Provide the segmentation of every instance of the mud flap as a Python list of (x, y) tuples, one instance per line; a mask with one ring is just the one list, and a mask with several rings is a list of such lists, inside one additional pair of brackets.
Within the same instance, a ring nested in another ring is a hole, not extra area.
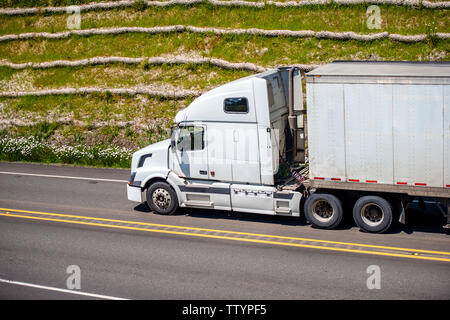
[(440, 203), (437, 203), (437, 205), (444, 217), (446, 217), (446, 225), (443, 227), (446, 229), (450, 229), (450, 199), (444, 199), (440, 200)]
[(411, 199), (407, 197), (400, 197), (398, 201), (397, 202), (396, 209), (399, 217), (398, 222), (404, 225), (406, 224), (406, 211), (408, 208)]
[(406, 221), (406, 206), (402, 200), (400, 201), (399, 202), (399, 210), (400, 212), (399, 216), (399, 220), (398, 220), (401, 224), (405, 225)]

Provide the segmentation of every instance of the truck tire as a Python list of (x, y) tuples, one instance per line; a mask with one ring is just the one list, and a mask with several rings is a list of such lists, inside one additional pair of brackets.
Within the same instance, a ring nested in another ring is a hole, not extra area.
[(306, 218), (314, 227), (328, 229), (332, 229), (337, 227), (340, 223), (343, 217), (343, 213), (342, 202), (335, 196), (330, 194), (322, 193), (315, 193), (308, 197), (305, 203), (305, 214)]
[(374, 233), (382, 233), (388, 230), (391, 225), (393, 218), (393, 213), (391, 204), (386, 200), (381, 197), (377, 196), (372, 196), (364, 196), (358, 199), (355, 204), (353, 208), (353, 217), (356, 224), (359, 228), (363, 231)]
[(147, 203), (151, 210), (156, 213), (164, 215), (169, 215), (174, 213), (178, 207), (178, 201), (176, 193), (169, 184), (160, 181), (152, 184), (148, 187), (147, 192)]

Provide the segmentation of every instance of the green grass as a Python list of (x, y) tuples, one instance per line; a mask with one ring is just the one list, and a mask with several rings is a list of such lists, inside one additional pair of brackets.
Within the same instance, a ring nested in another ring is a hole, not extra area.
[(56, 68), (41, 70), (37, 70), (29, 69), (15, 72), (15, 77), (12, 77), (11, 70), (6, 68), (0, 68), (0, 81), (7, 81), (13, 79), (16, 81), (21, 78), (27, 78), (32, 89), (76, 87), (76, 88), (88, 86), (107, 88), (111, 88), (145, 86), (152, 86), (163, 87), (167, 85), (178, 88), (193, 89), (205, 91), (223, 83), (224, 83), (253, 74), (251, 72), (238, 70), (224, 70), (224, 69), (207, 65), (173, 65), (175, 66), (162, 65), (158, 66), (152, 65), (143, 66), (139, 65), (129, 65), (116, 64), (116, 65), (83, 67), (71, 68)]
[[(106, 146), (116, 146), (134, 150), (169, 137), (170, 126), (177, 111), (189, 104), (192, 99), (173, 100), (161, 99), (143, 96), (137, 97), (130, 97), (114, 95), (91, 94), (88, 95), (48, 96), (38, 97), (30, 96), (18, 98), (0, 98), (1, 111), (0, 116), (4, 119), (21, 119), (25, 121), (32, 121), (36, 124), (7, 127), (0, 131), (0, 137), (9, 137), (13, 138), (34, 136), (55, 145), (65, 145), (74, 146), (82, 144), (88, 147), (93, 147), (99, 144)], [(74, 121), (68, 124), (58, 123), (51, 115), (58, 117), (68, 117)], [(136, 121), (140, 127), (117, 125), (122, 121)], [(103, 123), (100, 127), (98, 123)]]
[(29, 136), (25, 138), (10, 138), (4, 137), (0, 138), (0, 161), (20, 161), (50, 163), (64, 163), (68, 164), (107, 167), (129, 168), (131, 164), (131, 152), (120, 148), (97, 144), (96, 146), (88, 147), (81, 145), (77, 145), (72, 147), (66, 146), (58, 146), (52, 145), (39, 137), (33, 136)]
[(105, 0), (0, 0), (0, 7), (32, 7), (55, 6), (63, 6), (76, 5), (87, 4), (91, 2), (102, 2)]
[[(450, 21), (448, 10), (418, 9), (409, 7), (380, 5), (382, 22), (381, 29), (369, 29), (366, 24), (367, 19), (366, 12), (368, 5), (359, 5), (345, 6), (333, 5), (323, 6), (317, 5), (304, 7), (284, 8), (269, 6), (262, 9), (258, 8), (238, 7), (219, 7), (208, 4), (200, 4), (193, 6), (150, 7), (144, 10), (136, 10), (132, 8), (88, 12), (81, 14), (81, 29), (108, 27), (133, 26), (147, 27), (182, 24), (186, 25), (218, 27), (305, 30), (326, 30), (339, 32), (350, 31), (365, 33), (386, 31), (392, 33), (410, 34), (440, 32), (447, 32)], [(67, 20), (68, 14), (50, 15), (8, 16), (0, 16), (1, 34), (13, 34), (28, 32), (55, 32), (67, 30)]]
[(233, 62), (250, 62), (266, 66), (272, 66), (280, 64), (303, 63), (311, 63), (320, 64), (339, 59), (367, 59), (374, 57), (380, 60), (449, 60), (450, 40), (442, 40), (413, 43), (400, 43), (386, 39), (367, 42), (351, 40), (344, 41), (312, 38), (303, 39), (288, 37), (271, 37), (244, 35), (204, 35), (187, 33), (151, 34), (127, 34), (112, 36), (73, 37), (62, 40), (31, 40), (0, 43), (0, 56), (12, 62), (37, 62), (64, 59), (73, 60), (99, 56), (151, 57), (166, 54), (175, 54), (194, 53), (201, 56), (220, 58)]
[(61, 116), (69, 115), (74, 120), (86, 122), (88, 126), (96, 122), (113, 120), (120, 121), (125, 121), (138, 120), (143, 123), (155, 123), (161, 125), (166, 122), (171, 122), (177, 111), (186, 106), (190, 101), (190, 99), (172, 100), (141, 96), (137, 97), (130, 97), (113, 95), (110, 99), (101, 94), (91, 94), (87, 95), (47, 96), (29, 96), (17, 98), (0, 98), (0, 103), (2, 107), (0, 115), (10, 118), (18, 117), (26, 120), (35, 121), (47, 116), (52, 113)]
[[(104, 0), (0, 0), (0, 7), (21, 7), (58, 6), (76, 5), (85, 4), (92, 2), (103, 2), (107, 0)], [(143, 0), (138, 0), (135, 2), (139, 3), (135, 6), (138, 8), (143, 8)], [(266, 2), (263, 0), (245, 0), (251, 2)], [(427, 0), (430, 2), (435, 2), (442, 1), (444, 0)], [(275, 0), (281, 2), (292, 1), (290, 0)], [(108, 0), (109, 1), (119, 1), (117, 0)]]

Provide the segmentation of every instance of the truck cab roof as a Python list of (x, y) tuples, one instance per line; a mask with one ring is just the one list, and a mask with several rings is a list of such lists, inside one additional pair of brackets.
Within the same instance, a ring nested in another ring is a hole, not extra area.
[[(261, 91), (266, 87), (266, 82), (263, 78), (271, 74), (277, 73), (279, 70), (271, 70), (263, 73), (253, 75), (233, 81), (215, 88), (203, 94), (197, 98), (187, 107), (179, 111), (176, 116), (174, 122), (176, 123), (198, 121), (206, 122), (213, 121), (228, 122), (232, 123), (237, 122), (245, 122), (254, 123), (263, 121), (261, 114), (269, 112), (266, 110), (259, 110), (259, 107), (266, 104), (257, 103), (257, 100), (263, 99), (267, 99), (267, 95)], [(247, 104), (247, 108), (243, 107), (240, 111), (227, 111), (225, 105), (228, 99), (242, 99)]]

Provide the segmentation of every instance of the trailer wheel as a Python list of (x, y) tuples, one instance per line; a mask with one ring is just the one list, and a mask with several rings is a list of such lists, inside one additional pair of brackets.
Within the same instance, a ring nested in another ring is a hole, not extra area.
[(355, 222), (360, 229), (367, 232), (376, 233), (382, 233), (386, 231), (391, 225), (393, 217), (392, 208), (391, 204), (386, 200), (381, 197), (377, 196), (363, 196), (357, 200), (354, 206), (353, 211), (353, 217)]
[(147, 203), (151, 210), (159, 214), (169, 215), (174, 213), (178, 207), (178, 201), (176, 193), (167, 183), (163, 182), (155, 182), (148, 187), (147, 192)]
[(330, 194), (320, 193), (315, 193), (308, 197), (305, 203), (305, 214), (306, 218), (314, 227), (321, 228), (329, 229), (336, 228), (340, 223), (343, 217), (343, 213), (342, 204), (340, 200), (335, 196)]

